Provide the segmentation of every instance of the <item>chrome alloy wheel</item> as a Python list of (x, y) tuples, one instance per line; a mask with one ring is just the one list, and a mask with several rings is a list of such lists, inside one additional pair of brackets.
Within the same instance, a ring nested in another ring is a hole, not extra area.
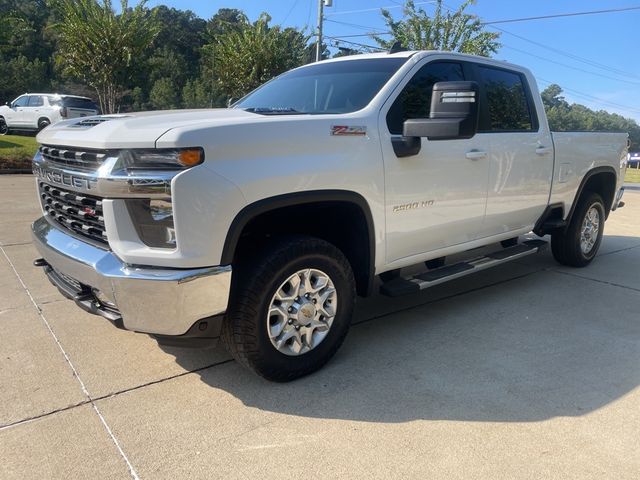
[(580, 246), (583, 254), (588, 255), (592, 250), (598, 238), (600, 226), (600, 213), (598, 209), (592, 206), (587, 212), (582, 224), (580, 234)]
[(326, 337), (329, 332), (337, 311), (337, 293), (331, 278), (325, 273), (316, 269), (304, 269), (295, 273), (283, 282), (272, 298), (267, 315), (267, 328), (269, 337), (272, 344), (278, 351), (286, 355), (295, 356), (306, 353), (318, 346)]

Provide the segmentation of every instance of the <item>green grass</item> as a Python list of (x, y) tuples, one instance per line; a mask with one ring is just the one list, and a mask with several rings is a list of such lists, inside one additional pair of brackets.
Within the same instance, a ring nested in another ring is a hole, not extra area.
[(636, 168), (628, 168), (626, 172), (625, 178), (625, 182), (634, 183), (640, 183), (640, 169)]
[(31, 161), (38, 147), (34, 136), (10, 135), (0, 136), (0, 170), (13, 169), (31, 169)]

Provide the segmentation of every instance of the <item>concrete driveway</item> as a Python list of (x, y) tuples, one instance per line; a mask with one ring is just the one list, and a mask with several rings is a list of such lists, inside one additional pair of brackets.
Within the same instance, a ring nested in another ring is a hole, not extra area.
[(489, 478), (638, 479), (640, 471), (640, 191), (627, 192), (626, 207), (611, 215), (599, 257), (589, 268), (578, 270), (559, 267), (547, 253), (482, 273), (400, 300), (376, 297), (360, 302), (350, 335), (335, 359), (317, 374), (289, 384), (270, 384), (241, 369), (223, 350), (192, 350), (160, 347), (148, 336), (117, 330), (104, 319), (86, 314), (61, 296), (31, 263), (37, 254), (30, 243), (29, 225), (39, 214), (31, 176), (1, 176), (0, 187), (0, 479), (51, 478), (249, 478), (435, 478), (458, 479)]

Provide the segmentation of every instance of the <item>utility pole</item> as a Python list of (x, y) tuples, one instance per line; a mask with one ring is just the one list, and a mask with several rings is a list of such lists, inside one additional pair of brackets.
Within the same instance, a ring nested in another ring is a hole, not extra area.
[(331, 7), (332, 5), (332, 0), (318, 0), (318, 8), (317, 31), (316, 56), (315, 61), (317, 62), (321, 60), (322, 54), (322, 42), (323, 14), (323, 10), (324, 6)]

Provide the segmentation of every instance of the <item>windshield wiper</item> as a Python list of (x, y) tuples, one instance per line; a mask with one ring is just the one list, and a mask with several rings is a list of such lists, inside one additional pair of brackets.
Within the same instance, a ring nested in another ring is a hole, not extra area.
[(244, 109), (245, 111), (259, 114), (268, 115), (298, 114), (304, 114), (307, 112), (300, 112), (293, 108), (287, 107), (252, 107)]

